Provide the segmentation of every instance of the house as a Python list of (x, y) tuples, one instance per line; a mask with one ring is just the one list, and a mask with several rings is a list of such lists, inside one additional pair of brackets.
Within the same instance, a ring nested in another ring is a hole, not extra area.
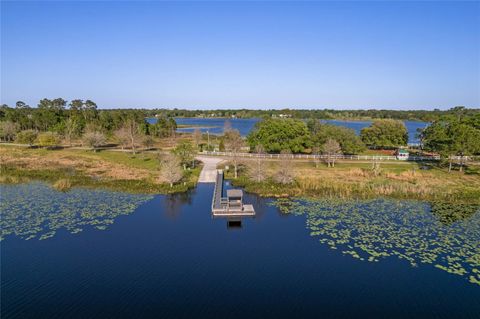
[(400, 160), (408, 160), (409, 156), (409, 151), (405, 149), (398, 149), (395, 154), (397, 159)]

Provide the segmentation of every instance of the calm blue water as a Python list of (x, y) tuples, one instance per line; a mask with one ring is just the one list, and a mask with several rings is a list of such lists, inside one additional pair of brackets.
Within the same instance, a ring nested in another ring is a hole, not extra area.
[[(200, 130), (205, 133), (208, 131), (212, 134), (222, 134), (226, 119), (216, 118), (175, 118), (177, 124), (186, 125), (192, 125), (200, 127)], [(229, 119), (232, 128), (239, 130), (239, 131), (242, 136), (246, 136), (253, 129), (255, 125), (260, 119), (253, 118), (251, 119)], [(355, 130), (356, 134), (360, 134), (360, 130), (371, 125), (371, 121), (349, 121), (329, 120), (325, 120), (325, 122), (336, 125), (344, 126)], [(417, 143), (419, 142), (416, 136), (418, 128), (424, 128), (428, 123), (424, 122), (408, 121), (404, 121), (406, 127), (409, 135), (409, 143)], [(192, 132), (195, 128), (179, 128), (178, 132)], [(156, 119), (152, 118), (147, 120), (151, 123), (155, 123)]]
[[(141, 196), (99, 191), (75, 190), (68, 193), (58, 193), (43, 184), (2, 186), (2, 230), (4, 238), (1, 244), (1, 318), (320, 318), (376, 317), (381, 318), (477, 318), (480, 311), (480, 286), (471, 283), (463, 276), (454, 275), (425, 263), (413, 268), (408, 261), (392, 256), (376, 262), (361, 261), (319, 242), (319, 235), (311, 236), (312, 224), (320, 218), (311, 212), (307, 215), (285, 214), (269, 204), (272, 200), (249, 195), (246, 200), (254, 204), (258, 214), (256, 218), (243, 220), (241, 228), (228, 228), (226, 219), (212, 219), (209, 209), (213, 185), (202, 184), (188, 194), (173, 196)], [(433, 220), (428, 223), (434, 230), (457, 231), (456, 227)], [(49, 196), (63, 202), (48, 209), (50, 199), (38, 200)], [(464, 224), (475, 225), (480, 216), (470, 215)], [(51, 234), (46, 239), (38, 240), (45, 233)], [(36, 236), (27, 241), (26, 236)]]

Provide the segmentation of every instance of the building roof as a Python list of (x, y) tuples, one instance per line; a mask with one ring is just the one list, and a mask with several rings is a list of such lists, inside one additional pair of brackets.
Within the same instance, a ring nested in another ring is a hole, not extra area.
[(236, 189), (231, 189), (227, 190), (227, 197), (242, 197), (243, 195), (243, 194), (242, 190)]
[(400, 154), (404, 153), (402, 154), (408, 154), (409, 153), (408, 150), (403, 149), (399, 149), (398, 152)]

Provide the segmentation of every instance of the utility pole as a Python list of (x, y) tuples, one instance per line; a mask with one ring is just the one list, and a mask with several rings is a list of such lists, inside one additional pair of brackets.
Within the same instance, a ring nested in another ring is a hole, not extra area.
[(209, 130), (207, 130), (207, 136), (208, 142), (207, 143), (208, 147), (207, 145), (207, 150), (209, 153), (210, 149), (210, 143), (209, 134)]

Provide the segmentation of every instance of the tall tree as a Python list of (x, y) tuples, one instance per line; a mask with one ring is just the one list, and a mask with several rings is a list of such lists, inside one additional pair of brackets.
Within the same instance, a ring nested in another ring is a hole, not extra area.
[(265, 180), (266, 176), (266, 172), (265, 161), (261, 156), (264, 155), (264, 150), (262, 146), (258, 144), (255, 151), (258, 157), (254, 159), (252, 164), (250, 164), (249, 171), (251, 179), (255, 181), (256, 182), (261, 182)]
[(193, 133), (193, 137), (195, 144), (196, 148), (198, 149), (202, 139), (202, 134), (199, 128), (195, 128)]
[(92, 121), (93, 119), (97, 117), (97, 107), (96, 103), (88, 99), (87, 99), (84, 104), (83, 111), (83, 116), (84, 114), (85, 121)]
[(122, 126), (122, 127), (115, 131), (114, 133), (114, 137), (115, 139), (121, 147), (122, 151), (123, 150), (128, 146), (130, 142), (128, 130), (126, 127), (127, 126)]
[(16, 104), (16, 108), (19, 109), (29, 108), (29, 107), (25, 102), (21, 101), (17, 101)]
[(289, 184), (293, 182), (294, 178), (292, 166), (292, 155), (290, 150), (286, 149), (281, 151), (280, 156), (279, 166), (274, 178), (275, 181), (281, 184)]
[(313, 146), (322, 147), (329, 138), (334, 139), (339, 143), (343, 153), (348, 154), (358, 154), (366, 149), (365, 145), (360, 138), (353, 129), (347, 128), (342, 126), (329, 124), (325, 124), (317, 120), (312, 119), (307, 121), (307, 125), (312, 136)]
[(464, 160), (465, 156), (480, 154), (480, 129), (476, 128), (475, 121), (469, 118), (463, 118), (458, 116), (448, 116), (434, 122), (426, 128), (425, 128), (421, 134), (425, 149), (439, 153), (444, 158), (449, 159), (449, 171), (451, 171), (453, 161), (452, 160), (452, 156), (460, 156), (460, 170), (463, 170)]
[(5, 122), (0, 122), (0, 135), (4, 140), (5, 141), (10, 142), (14, 140), (15, 136), (19, 129), (19, 125), (18, 124), (11, 121), (3, 121)]
[(237, 178), (238, 174), (239, 154), (244, 144), (244, 142), (238, 130), (231, 129), (224, 132), (224, 141), (226, 152), (230, 152), (230, 156), (234, 167), (234, 177)]
[(403, 146), (407, 145), (408, 139), (408, 133), (406, 128), (403, 122), (398, 120), (386, 119), (381, 120), (376, 120), (368, 127), (362, 129), (360, 135), (362, 140), (366, 145), (377, 148), (380, 147), (396, 147)]
[(170, 187), (173, 187), (173, 184), (181, 180), (183, 176), (180, 166), (181, 165), (180, 160), (176, 155), (172, 154), (166, 154), (161, 157), (160, 162), (161, 171), (160, 175), (162, 183), (164, 181), (169, 183)]
[(138, 122), (133, 118), (128, 118), (122, 127), (128, 138), (130, 147), (131, 147), (133, 154), (136, 154), (136, 147), (141, 137), (140, 135)]
[(334, 167), (335, 165), (336, 155), (340, 154), (341, 153), (341, 149), (340, 145), (336, 140), (329, 138), (325, 143), (322, 148), (324, 153), (327, 155), (327, 163), (328, 167)]
[(188, 165), (191, 163), (194, 163), (194, 159), (195, 151), (191, 143), (186, 141), (183, 141), (176, 146), (174, 150), (174, 154), (177, 155), (180, 160), (184, 170), (186, 170)]
[(95, 152), (97, 151), (98, 147), (102, 146), (106, 141), (104, 134), (98, 131), (89, 131), (85, 133), (83, 137), (84, 143), (88, 146)]
[(256, 124), (255, 129), (248, 135), (247, 140), (251, 149), (255, 149), (258, 144), (262, 145), (267, 152), (278, 152), (287, 149), (294, 153), (304, 152), (307, 148), (311, 146), (311, 141), (310, 134), (307, 127), (303, 121), (292, 119), (264, 119)]
[(72, 144), (72, 139), (80, 134), (80, 126), (77, 118), (70, 116), (65, 122), (65, 127), (64, 132), (65, 138), (69, 146), (73, 145)]
[(314, 156), (315, 167), (318, 168), (320, 163), (320, 157), (322, 149), (320, 146), (314, 146), (312, 149), (312, 153)]

